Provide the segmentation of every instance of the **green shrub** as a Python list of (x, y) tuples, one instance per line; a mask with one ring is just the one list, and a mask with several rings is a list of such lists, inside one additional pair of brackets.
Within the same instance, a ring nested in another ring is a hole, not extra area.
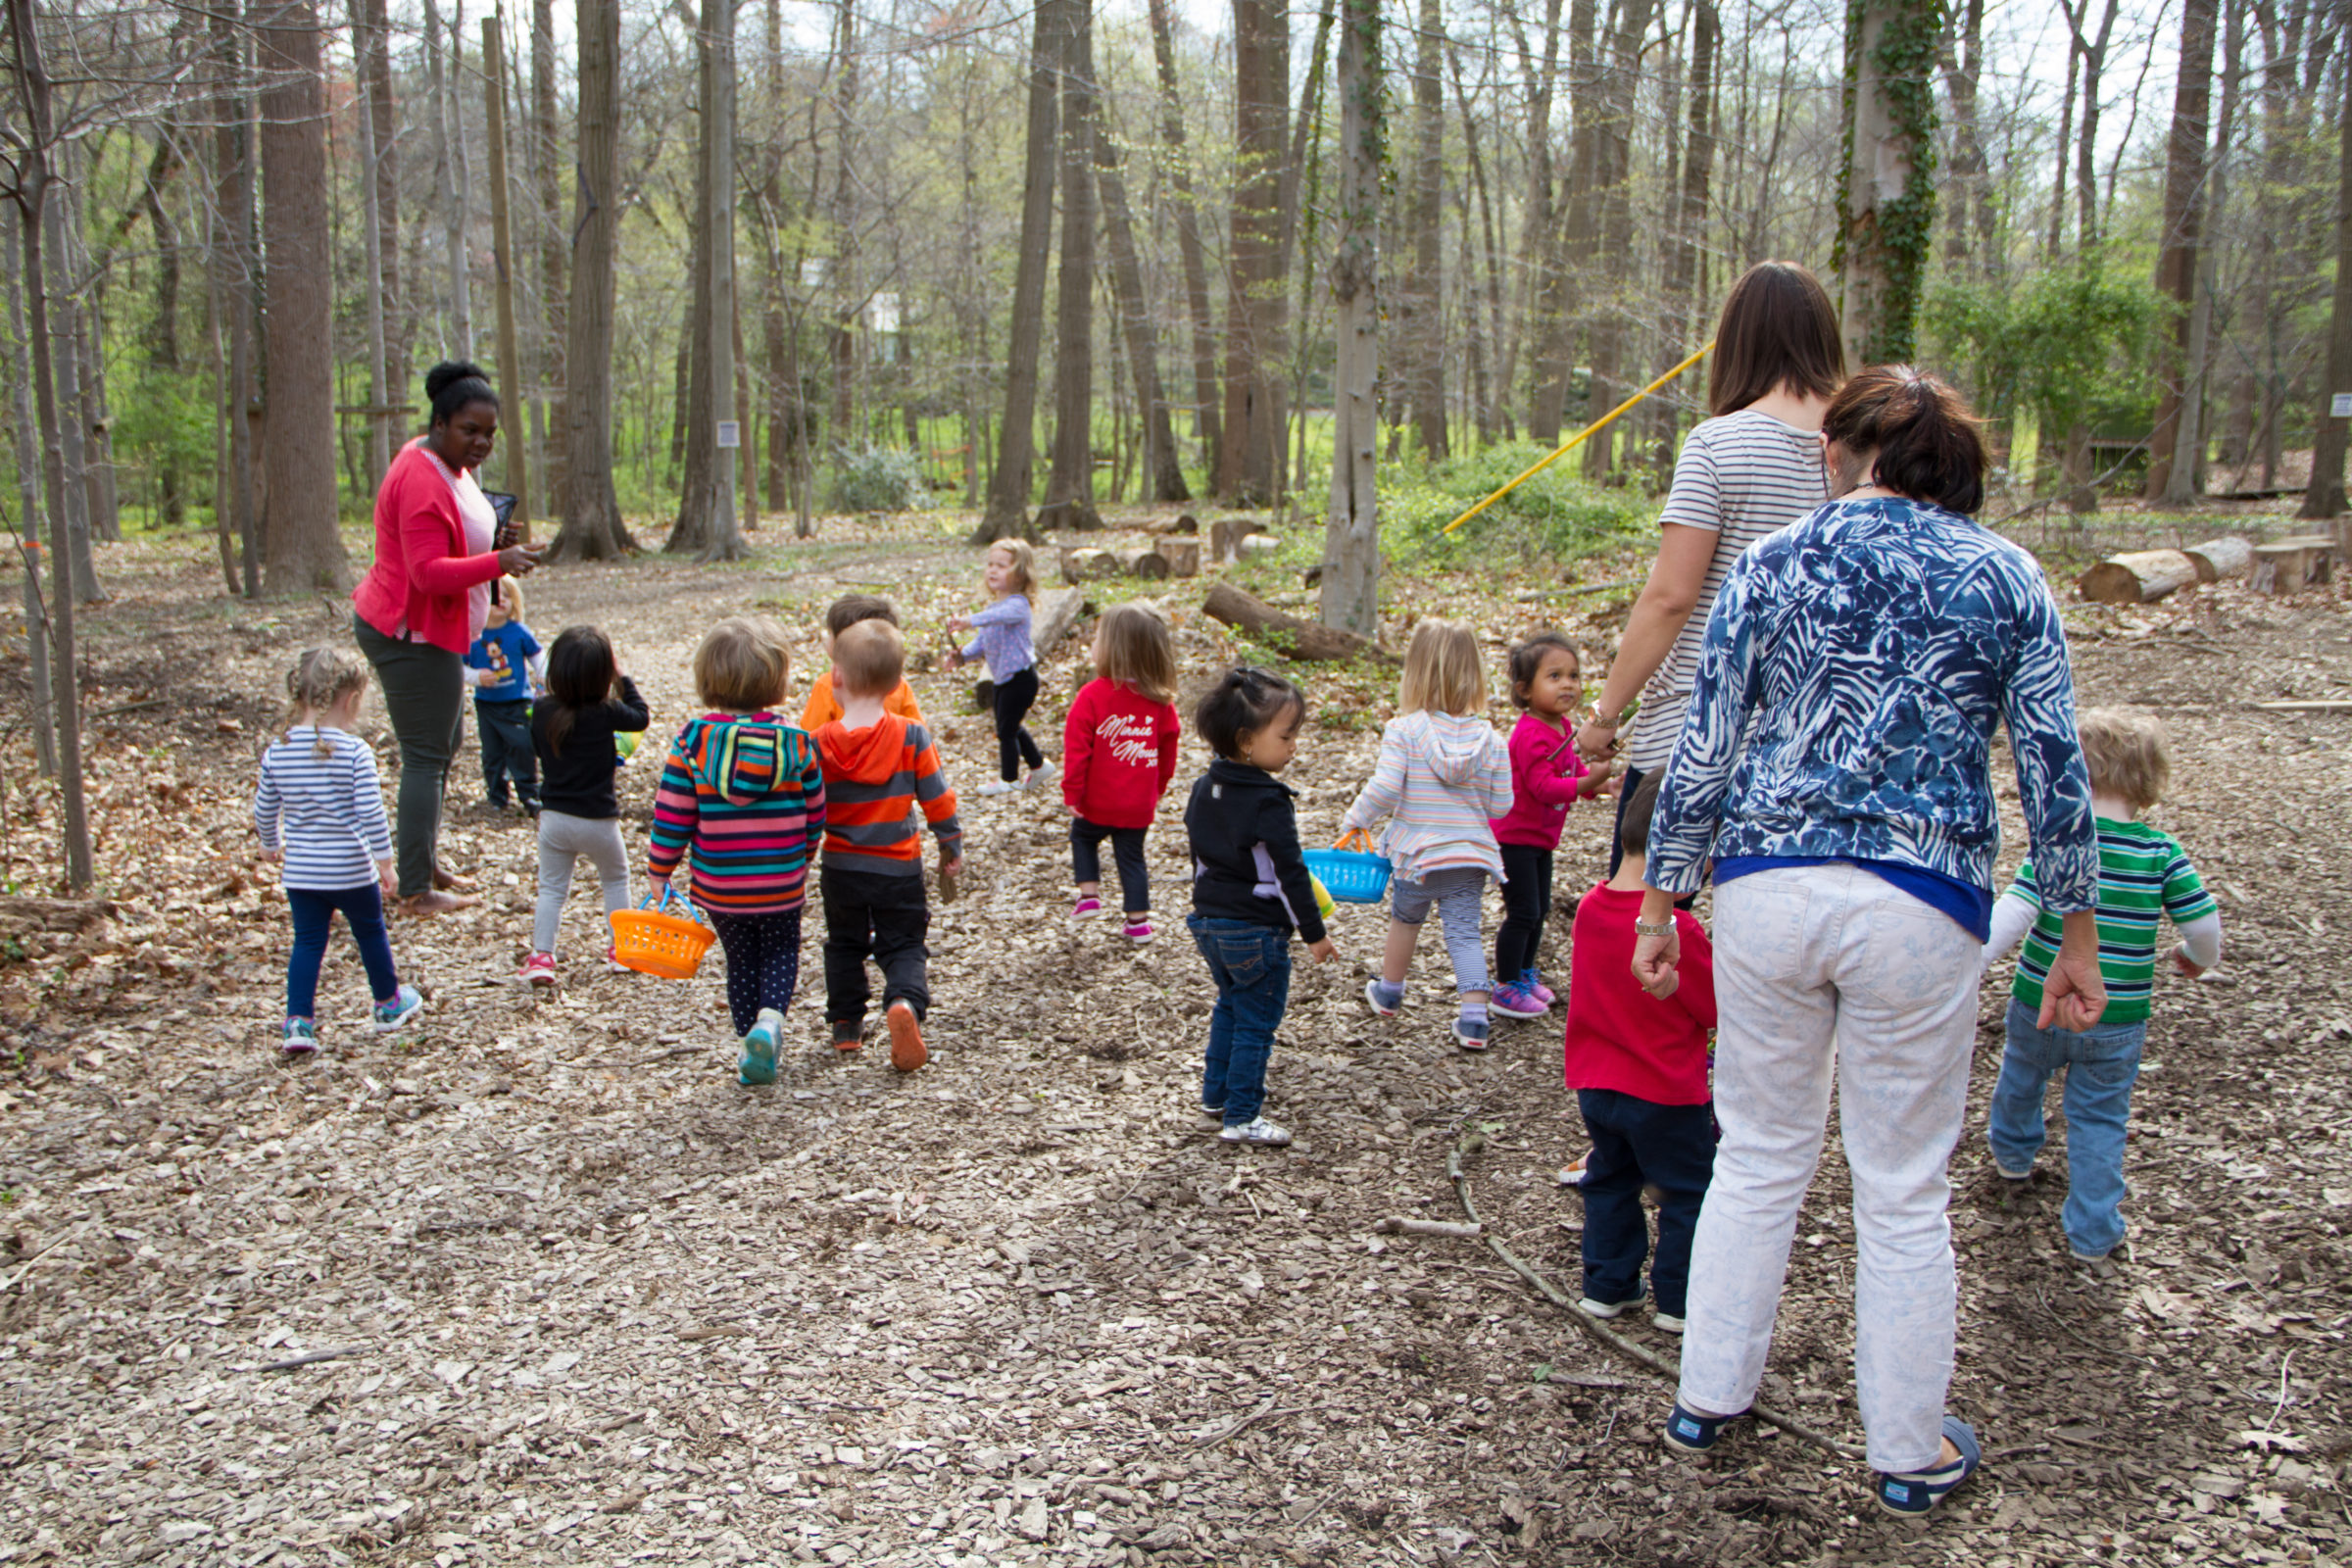
[(1528, 441), (1489, 448), (1425, 466), (1386, 468), (1381, 489), (1384, 531), (1394, 553), (1442, 558), (1508, 553), (1525, 558), (1574, 559), (1603, 550), (1647, 527), (1655, 519), (1656, 502), (1638, 491), (1592, 486), (1570, 472), (1576, 454), (1561, 459), (1449, 535), (1442, 533), (1446, 524), (1544, 457), (1547, 449)]
[(927, 508), (931, 503), (918, 454), (905, 449), (868, 445), (858, 448), (837, 448), (833, 495), (833, 508), (845, 512), (905, 512)]

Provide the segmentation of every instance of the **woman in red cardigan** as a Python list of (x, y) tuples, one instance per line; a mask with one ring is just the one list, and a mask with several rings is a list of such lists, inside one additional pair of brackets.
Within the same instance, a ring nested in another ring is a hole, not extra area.
[(539, 552), (517, 545), (495, 549), (496, 515), (474, 475), (492, 450), (501, 407), (483, 370), (469, 363), (441, 363), (424, 377), (432, 415), (427, 434), (408, 443), (390, 466), (375, 502), (375, 562), (353, 595), (356, 638), (374, 669), (402, 757), (394, 834), (402, 912), (430, 916), (476, 903), (455, 891), (456, 880), (440, 870), (435, 854), (445, 777), (462, 745), (465, 653), (483, 629), (495, 581), (502, 575), (524, 575), (538, 563)]

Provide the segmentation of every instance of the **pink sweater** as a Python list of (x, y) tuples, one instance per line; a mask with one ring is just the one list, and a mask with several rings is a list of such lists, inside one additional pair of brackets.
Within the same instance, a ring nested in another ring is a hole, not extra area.
[(1507, 741), (1514, 796), (1508, 813), (1492, 820), (1496, 843), (1556, 850), (1569, 807), (1581, 796), (1592, 793), (1586, 782), (1589, 770), (1576, 750), (1572, 733), (1555, 727), (1532, 711), (1523, 712)]
[(376, 552), (372, 566), (352, 595), (356, 615), (387, 636), (398, 636), (403, 626), (426, 641), (462, 656), (469, 649), (476, 630), (469, 624), (468, 588), (495, 580), (502, 572), (497, 553), (466, 556), (465, 526), (454, 488), (443, 467), (418, 439), (405, 446), (390, 466), (374, 506)]

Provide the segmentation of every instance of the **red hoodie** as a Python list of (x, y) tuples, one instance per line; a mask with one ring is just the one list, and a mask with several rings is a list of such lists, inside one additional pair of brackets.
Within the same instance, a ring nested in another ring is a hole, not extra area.
[(1099, 677), (1083, 687), (1071, 704), (1065, 723), (1062, 781), (1064, 799), (1074, 813), (1090, 822), (1112, 828), (1149, 828), (1175, 770), (1180, 723), (1172, 703), (1152, 700), (1127, 685)]

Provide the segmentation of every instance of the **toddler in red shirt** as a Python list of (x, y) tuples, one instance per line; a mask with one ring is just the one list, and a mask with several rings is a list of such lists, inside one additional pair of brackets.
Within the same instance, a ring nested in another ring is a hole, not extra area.
[(1062, 792), (1073, 816), (1070, 836), (1077, 896), (1073, 917), (1089, 917), (1102, 912), (1100, 846), (1109, 837), (1121, 885), (1125, 937), (1138, 945), (1152, 939), (1145, 838), (1175, 770), (1180, 724), (1173, 704), (1177, 664), (1166, 623), (1150, 608), (1130, 603), (1112, 608), (1101, 620), (1092, 655), (1098, 673), (1074, 698), (1065, 720)]
[(1636, 918), (1642, 901), (1647, 834), (1664, 768), (1645, 776), (1626, 806), (1619, 830), (1624, 856), (1616, 874), (1585, 895), (1574, 917), (1565, 1044), (1566, 1085), (1575, 1091), (1592, 1148), (1585, 1162), (1584, 1298), (1579, 1307), (1596, 1318), (1611, 1319), (1642, 1303), (1642, 1270), (1650, 1239), (1641, 1200), (1643, 1187), (1655, 1189), (1659, 1210), (1655, 1253), (1648, 1258), (1655, 1326), (1671, 1334), (1683, 1331), (1692, 1233), (1711, 1177), (1716, 1142), (1709, 1082), (1708, 1041), (1717, 1019), (1710, 946), (1703, 927), (1688, 911), (1675, 910), (1681, 945), (1677, 989), (1662, 1001), (1647, 994), (1632, 975)]

